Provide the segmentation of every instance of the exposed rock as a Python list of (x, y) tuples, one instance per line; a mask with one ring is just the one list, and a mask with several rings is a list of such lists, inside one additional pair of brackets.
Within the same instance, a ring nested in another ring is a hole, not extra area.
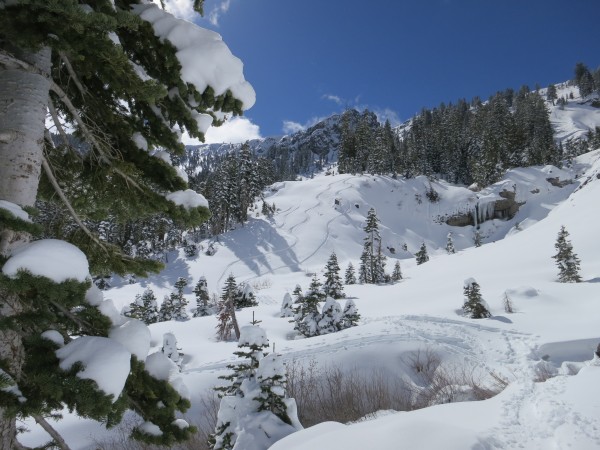
[(562, 181), (557, 177), (552, 177), (545, 179), (553, 186), (561, 188), (573, 183), (573, 179), (562, 180)]
[(503, 198), (494, 202), (493, 208), (489, 208), (483, 216), (479, 211), (478, 205), (474, 210), (454, 215), (446, 219), (446, 224), (453, 226), (475, 226), (475, 215), (478, 214), (478, 223), (494, 219), (510, 220), (516, 215), (519, 209), (524, 203), (520, 203), (515, 200), (516, 193), (513, 191), (503, 190), (498, 195)]

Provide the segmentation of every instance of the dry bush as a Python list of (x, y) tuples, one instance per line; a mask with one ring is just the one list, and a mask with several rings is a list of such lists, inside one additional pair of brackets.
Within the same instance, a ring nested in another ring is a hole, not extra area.
[(296, 400), (300, 422), (307, 427), (326, 421), (336, 421), (344, 423), (355, 421), (381, 410), (411, 410), (410, 392), (401, 379), (388, 376), (380, 370), (365, 372), (360, 371), (356, 368), (346, 371), (338, 367), (319, 368), (313, 360), (306, 366), (294, 361), (287, 365), (288, 387), (288, 395)]
[(254, 290), (258, 291), (259, 290), (267, 289), (272, 287), (272, 283), (271, 279), (267, 278), (263, 279), (259, 279), (252, 282), (252, 286)]
[(93, 446), (94, 450), (200, 450), (209, 450), (207, 443), (209, 435), (214, 432), (216, 424), (219, 407), (219, 400), (215, 393), (210, 390), (201, 401), (202, 409), (203, 413), (196, 421), (192, 421), (186, 418), (187, 421), (197, 427), (198, 431), (188, 441), (172, 446), (160, 446), (143, 443), (129, 438), (130, 432), (137, 423), (132, 420), (126, 420), (114, 428), (111, 437), (101, 440), (95, 440)]

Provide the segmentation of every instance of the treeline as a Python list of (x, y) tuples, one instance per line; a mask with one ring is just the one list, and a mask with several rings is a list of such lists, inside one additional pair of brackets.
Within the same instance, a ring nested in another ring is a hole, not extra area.
[(462, 99), (456, 103), (423, 110), (411, 120), (398, 137), (394, 136), (388, 123), (372, 131), (368, 125), (371, 120), (370, 113), (365, 111), (355, 131), (344, 126), (339, 153), (339, 169), (341, 173), (366, 173), (403, 175), (408, 178), (418, 175), (435, 176), (456, 183), (488, 185), (498, 180), (506, 170), (515, 167), (560, 162), (560, 149), (554, 144), (548, 109), (543, 98), (537, 93), (523, 87), (516, 93), (511, 89), (499, 92), (484, 103), (476, 98), (470, 102)]

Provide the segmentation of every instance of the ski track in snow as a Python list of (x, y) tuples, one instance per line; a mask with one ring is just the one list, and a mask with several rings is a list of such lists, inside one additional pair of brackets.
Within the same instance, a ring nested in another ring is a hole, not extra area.
[[(316, 196), (317, 203), (304, 210), (304, 218), (299, 222), (293, 225), (288, 228), (284, 228), (288, 217), (299, 209), (301, 205), (289, 208), (277, 215), (278, 218), (283, 217), (283, 221), (274, 227), (283, 231), (293, 239), (293, 243), (286, 247), (266, 252), (259, 252), (245, 258), (238, 258), (227, 265), (218, 279), (217, 285), (220, 285), (223, 279), (230, 271), (231, 267), (239, 263), (243, 263), (248, 260), (251, 260), (259, 256), (266, 257), (294, 249), (297, 245), (300, 239), (296, 236), (295, 232), (298, 227), (305, 225), (311, 221), (310, 211), (323, 206), (322, 196), (326, 193), (332, 190), (333, 185), (340, 183), (346, 184), (345, 187), (335, 192), (335, 196), (352, 187), (346, 178), (342, 180), (332, 181), (327, 187)], [(347, 214), (350, 208), (346, 207), (344, 211), (339, 212), (337, 216), (329, 220), (326, 224), (326, 233), (324, 239), (306, 257), (299, 259), (299, 263), (304, 263), (316, 254), (326, 243), (330, 236), (330, 228), (332, 223)], [(256, 279), (268, 273), (272, 274), (279, 269), (290, 267), (286, 265), (281, 265), (259, 273), (252, 277), (247, 278), (247, 280)]]
[[(513, 358), (515, 347), (519, 348), (518, 353), (524, 359), (529, 359), (535, 344), (533, 337), (515, 330), (508, 330), (461, 321), (428, 316), (396, 316), (367, 320), (363, 325), (383, 322), (384, 328), (373, 333), (367, 330), (354, 332), (351, 337), (346, 333), (342, 332), (310, 338), (302, 339), (306, 344), (303, 349), (299, 350), (279, 342), (284, 361), (303, 360), (317, 358), (325, 361), (324, 355), (335, 355), (343, 351), (364, 349), (374, 345), (399, 343), (400, 344), (413, 343), (425, 348), (432, 347), (436, 351), (443, 349), (444, 354), (462, 358), (490, 371), (485, 362), (489, 360), (490, 351), (498, 355), (495, 360), (512, 370), (517, 370), (522, 363)], [(183, 373), (211, 372), (223, 370), (236, 360), (223, 359), (192, 368), (184, 369)]]

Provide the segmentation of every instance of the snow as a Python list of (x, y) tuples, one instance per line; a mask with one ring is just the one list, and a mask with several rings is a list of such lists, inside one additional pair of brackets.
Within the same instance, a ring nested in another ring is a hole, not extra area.
[(172, 422), (172, 425), (176, 426), (181, 429), (184, 429), (189, 427), (189, 423), (182, 419), (177, 419)]
[(190, 189), (182, 191), (178, 191), (172, 192), (166, 195), (167, 200), (171, 201), (176, 204), (182, 206), (187, 209), (202, 207), (208, 208), (208, 202), (205, 197), (198, 193)]
[[(310, 448), (378, 449), (415, 448), (429, 450), (441, 448), (485, 448), (537, 450), (549, 448), (597, 449), (600, 445), (600, 361), (592, 355), (600, 340), (598, 321), (600, 313), (600, 242), (595, 224), (600, 218), (597, 207), (600, 190), (600, 150), (576, 158), (572, 167), (542, 166), (510, 170), (500, 182), (474, 193), (463, 187), (433, 180), (432, 184), (442, 198), (435, 205), (425, 200), (426, 179), (394, 180), (385, 176), (317, 175), (310, 180), (280, 182), (264, 195), (279, 208), (271, 220), (260, 217), (210, 243), (219, 250), (212, 256), (185, 257), (183, 251), (169, 253), (169, 262), (163, 271), (133, 285), (117, 278), (106, 294), (119, 309), (150, 287), (158, 298), (170, 294), (177, 277), (186, 276), (191, 287), (204, 276), (212, 293), (220, 294), (225, 278), (232, 272), (239, 283), (264, 287), (254, 290), (259, 306), (236, 311), (243, 335), (241, 342), (266, 344), (265, 330), (284, 363), (316, 364), (325, 367), (381, 373), (392, 380), (399, 376), (413, 383), (417, 377), (407, 362), (418, 351), (435, 351), (444, 367), (464, 367), (486, 376), (492, 371), (508, 381), (508, 386), (492, 399), (437, 405), (410, 412), (380, 412), (353, 424), (325, 423), (289, 435), (273, 445), (274, 450), (302, 450)], [(370, 207), (377, 209), (389, 274), (396, 259), (401, 261), (404, 279), (392, 285), (350, 285), (343, 288), (362, 316), (358, 326), (325, 335), (298, 339), (288, 318), (280, 318), (281, 299), (298, 284), (306, 291), (313, 272), (321, 278), (328, 258), (334, 250), (343, 269), (350, 262), (358, 269), (366, 214)], [(146, 360), (148, 372), (159, 378), (171, 380), (181, 392), (187, 389), (192, 405), (186, 416), (192, 423), (202, 417), (206, 392), (223, 382), (217, 377), (231, 373), (227, 366), (237, 361), (238, 342), (218, 342), (215, 337), (215, 315), (149, 325), (151, 350)], [(483, 246), (473, 247), (473, 226), (450, 227), (442, 219), (458, 212), (473, 211), (478, 198), (497, 198), (502, 189), (512, 191), (515, 184), (518, 202), (525, 202), (512, 220), (488, 220), (480, 224)], [(553, 259), (555, 240), (562, 224), (568, 229), (575, 253), (581, 258), (581, 283), (556, 283), (557, 268)], [(475, 320), (461, 317), (463, 279), (476, 278), (493, 318)], [(65, 419), (56, 425), (76, 450), (87, 450), (93, 437), (82, 443), (78, 435), (82, 428), (98, 439), (119, 431), (103, 430), (65, 411)], [(186, 359), (181, 370), (160, 351), (165, 333), (174, 333)], [(262, 359), (257, 372), (261, 377), (281, 370), (273, 354)], [(417, 267), (413, 255), (425, 241), (431, 260)], [(247, 450), (261, 442), (262, 436), (247, 434), (239, 435)], [(45, 441), (35, 428), (21, 439), (38, 446)], [(575, 182), (562, 188), (552, 186), (545, 178), (558, 176)], [(537, 369), (545, 367), (553, 378), (535, 383)], [(510, 297), (517, 313), (504, 313), (504, 293)], [(449, 231), (457, 252), (449, 255), (445, 249)], [(186, 292), (190, 311), (195, 305), (192, 293)], [(253, 311), (261, 327), (249, 326)], [(253, 416), (242, 426), (251, 427), (260, 418)], [(421, 204), (415, 200), (416, 192), (424, 195)]]
[(151, 334), (149, 329), (142, 321), (134, 319), (129, 319), (124, 324), (112, 328), (109, 333), (109, 337), (123, 345), (130, 353), (136, 356), (139, 360), (144, 361), (146, 358), (150, 349)]
[(0, 391), (8, 393), (17, 397), (17, 398), (20, 403), (24, 403), (26, 400), (22, 393), (15, 382), (14, 382), (13, 378), (2, 369), (0, 367), (0, 377), (5, 380), (10, 384), (1, 388), (0, 387)]
[[(140, 149), (146, 151), (148, 151), (148, 142), (140, 132), (136, 132), (132, 134), (132, 139), (136, 146)], [(137, 67), (141, 69), (141, 68), (142, 67), (138, 66)]]
[(89, 276), (89, 266), (85, 254), (75, 246), (64, 241), (53, 239), (45, 239), (32, 242), (15, 250), (1, 270), (7, 277), (16, 278), (18, 270), (27, 270), (33, 275), (46, 277), (58, 284), (72, 278), (83, 283)]
[(161, 352), (158, 352), (151, 354), (146, 358), (145, 365), (147, 371), (154, 377), (160, 380), (169, 380), (172, 375), (178, 372), (178, 368), (176, 364), (163, 353)]
[(146, 434), (153, 436), (160, 436), (163, 434), (159, 427), (151, 422), (147, 421), (143, 423), (138, 427), (140, 431)]
[(255, 346), (259, 347), (268, 346), (269, 344), (265, 330), (258, 326), (245, 326), (240, 328), (240, 336), (238, 342), (238, 346), (246, 345), (251, 346)]
[(58, 331), (54, 330), (48, 330), (42, 333), (41, 332), (41, 337), (45, 339), (49, 340), (53, 342), (60, 347), (63, 347), (65, 343), (64, 338)]
[(92, 283), (90, 287), (86, 293), (85, 299), (89, 304), (93, 306), (97, 306), (101, 304), (104, 300), (104, 295), (102, 291), (93, 283)]
[[(176, 55), (182, 67), (181, 72), (181, 77), (183, 81), (194, 85), (199, 92), (203, 93), (209, 85), (213, 88), (217, 96), (223, 94), (229, 89), (235, 97), (242, 101), (244, 110), (248, 109), (254, 105), (256, 97), (253, 87), (243, 78), (243, 63), (237, 57), (233, 56), (219, 34), (215, 32), (201, 28), (190, 22), (176, 18), (160, 9), (157, 5), (152, 4), (132, 5), (133, 11), (146, 21), (152, 24), (156, 36), (169, 41), (178, 49)], [(200, 128), (205, 130), (210, 124), (206, 116), (196, 118)]]
[(0, 209), (3, 209), (9, 212), (17, 218), (30, 223), (32, 222), (27, 212), (23, 210), (20, 206), (8, 201), (4, 200), (0, 200)]
[(113, 395), (113, 402), (117, 400), (123, 389), (130, 371), (131, 354), (124, 346), (112, 339), (94, 336), (82, 336), (70, 342), (55, 352), (60, 362), (60, 368), (67, 371), (77, 362), (81, 362), (85, 368), (76, 374), (79, 378), (94, 380), (100, 389), (108, 395)]

